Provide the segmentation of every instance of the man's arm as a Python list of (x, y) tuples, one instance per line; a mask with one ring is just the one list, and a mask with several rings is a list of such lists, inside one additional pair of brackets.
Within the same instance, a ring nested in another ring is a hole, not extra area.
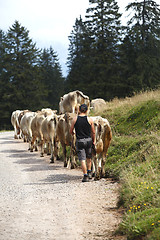
[(95, 130), (93, 121), (90, 117), (90, 121), (89, 121), (91, 125), (91, 131), (93, 144), (95, 144)]

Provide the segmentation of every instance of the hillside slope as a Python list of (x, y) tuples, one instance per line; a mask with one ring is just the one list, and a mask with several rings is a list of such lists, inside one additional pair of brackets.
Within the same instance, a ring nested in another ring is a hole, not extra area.
[(113, 139), (108, 154), (106, 165), (106, 174), (109, 176), (120, 180), (121, 184), (119, 206), (122, 206), (125, 210), (124, 218), (118, 230), (120, 232), (127, 235), (128, 240), (137, 239), (156, 240), (160, 239), (160, 177), (160, 115), (160, 90), (151, 91), (138, 94), (131, 98), (121, 99), (122, 100), (115, 99), (112, 101), (107, 103), (107, 108), (102, 111), (97, 113), (103, 117), (107, 118), (110, 122), (113, 133)]

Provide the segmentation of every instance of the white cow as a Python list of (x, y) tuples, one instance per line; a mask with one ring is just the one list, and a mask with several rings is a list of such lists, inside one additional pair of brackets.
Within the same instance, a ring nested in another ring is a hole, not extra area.
[(12, 126), (14, 127), (14, 138), (17, 139), (20, 137), (20, 129), (19, 118), (18, 120), (20, 113), (23, 111), (21, 110), (16, 110), (12, 112), (11, 119)]
[(27, 112), (23, 115), (20, 123), (20, 127), (23, 135), (24, 141), (25, 143), (26, 141), (29, 142), (29, 151), (31, 147), (30, 143), (31, 145), (32, 136), (31, 123), (33, 119), (36, 115), (36, 112), (33, 112), (29, 111)]
[(98, 99), (93, 99), (91, 102), (91, 110), (92, 108), (93, 112), (98, 112), (96, 111), (102, 110), (106, 107), (106, 103), (104, 99), (100, 98), (96, 98)]

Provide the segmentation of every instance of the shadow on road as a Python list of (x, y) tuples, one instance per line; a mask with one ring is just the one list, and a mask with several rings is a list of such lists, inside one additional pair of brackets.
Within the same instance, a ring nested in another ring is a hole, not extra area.
[(33, 153), (22, 152), (22, 154), (12, 154), (8, 157), (14, 158), (18, 158), (16, 159), (21, 158), (19, 159), (25, 158), (29, 160), (29, 159), (33, 159), (33, 157), (37, 157), (37, 154), (33, 154), (35, 153), (31, 154)]
[(54, 184), (62, 184), (66, 183), (71, 182), (75, 183), (76, 181), (81, 182), (82, 178), (82, 176), (73, 175), (65, 174), (55, 174), (53, 175), (49, 175), (46, 179), (40, 180), (41, 181), (37, 183), (33, 183), (25, 184), (26, 185), (39, 185)]
[[(56, 166), (52, 164), (53, 165), (45, 164), (47, 163), (44, 164), (37, 164), (38, 161), (36, 163), (35, 161), (31, 164), (35, 164), (37, 165), (34, 165), (29, 168), (23, 169), (23, 171), (27, 172), (31, 172), (40, 171), (53, 170), (51, 171), (57, 170), (61, 168), (61, 166), (57, 166), (56, 164)], [(40, 161), (38, 162), (40, 163)]]
[(77, 180), (81, 180), (82, 178), (82, 176), (71, 175), (67, 174), (56, 174), (54, 175), (50, 175), (45, 179), (40, 181), (44, 182), (42, 183), (44, 184), (48, 184), (46, 183), (50, 184), (65, 183), (73, 181), (74, 182)]
[(6, 149), (8, 150), (3, 150), (0, 152), (7, 153), (25, 153), (25, 150), (21, 150), (13, 149)]
[[(0, 152), (6, 153), (6, 158), (12, 159), (14, 164), (17, 164), (22, 166), (21, 171), (24, 172), (30, 172), (32, 175), (32, 172), (44, 172), (43, 176), (43, 173), (42, 174), (43, 177), (38, 180), (35, 182), (26, 183), (25, 185), (36, 185), (57, 184), (61, 184), (71, 182), (75, 183), (75, 181), (81, 182), (82, 176), (79, 176), (78, 172), (73, 172), (73, 170), (64, 168), (63, 164), (63, 160), (59, 160), (55, 161), (55, 163), (50, 164), (50, 156), (45, 155), (44, 158), (40, 157), (40, 152), (29, 152), (26, 148), (25, 150), (26, 144), (24, 148), (25, 149), (18, 149), (14, 148), (15, 143), (16, 144), (23, 143), (18, 140), (13, 139), (9, 137), (5, 137), (7, 138), (2, 138), (0, 139), (4, 141), (0, 143), (3, 144), (12, 144), (12, 147), (8, 149), (4, 149)], [(45, 171), (48, 171), (49, 174), (46, 174)], [(44, 175), (45, 175), (45, 178), (43, 179)]]
[[(0, 143), (3, 144), (15, 144), (16, 143), (15, 140), (10, 140), (6, 139), (6, 141)], [(17, 143), (19, 143), (18, 140)]]

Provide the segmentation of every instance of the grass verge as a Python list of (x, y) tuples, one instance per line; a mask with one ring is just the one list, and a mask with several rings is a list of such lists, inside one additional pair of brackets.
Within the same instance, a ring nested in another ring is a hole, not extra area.
[(121, 184), (119, 206), (123, 206), (125, 212), (123, 220), (118, 229), (119, 232), (126, 235), (128, 240), (138, 240), (142, 239), (149, 240), (160, 240), (160, 168), (160, 90), (155, 91), (147, 92), (136, 95), (132, 98), (120, 100), (117, 99), (107, 104), (107, 108), (103, 112), (99, 113), (102, 117), (106, 117), (110, 122), (113, 133), (113, 139), (109, 149), (105, 167), (107, 175), (120, 180)]

